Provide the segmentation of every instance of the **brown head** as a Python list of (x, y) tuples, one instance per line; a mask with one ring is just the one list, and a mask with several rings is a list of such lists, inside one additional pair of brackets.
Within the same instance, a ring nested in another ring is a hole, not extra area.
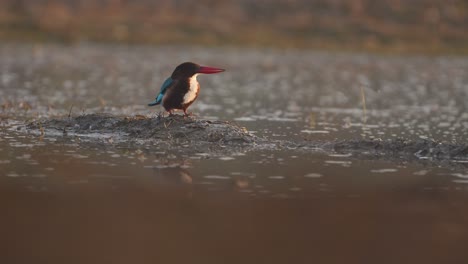
[(203, 74), (210, 74), (219, 73), (225, 71), (224, 69), (216, 68), (215, 67), (201, 66), (195, 63), (189, 62), (185, 62), (176, 67), (174, 71), (171, 76), (172, 79), (184, 79), (189, 78), (196, 74), (202, 73)]

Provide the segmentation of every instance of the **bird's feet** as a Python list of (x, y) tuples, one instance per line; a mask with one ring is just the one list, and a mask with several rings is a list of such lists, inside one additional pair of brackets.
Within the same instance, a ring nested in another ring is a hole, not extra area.
[(196, 115), (194, 115), (193, 112), (188, 112), (184, 111), (184, 119), (187, 118), (192, 118)]

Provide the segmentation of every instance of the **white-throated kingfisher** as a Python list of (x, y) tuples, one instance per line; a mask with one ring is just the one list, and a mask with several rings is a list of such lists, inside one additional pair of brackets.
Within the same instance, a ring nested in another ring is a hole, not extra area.
[(174, 110), (182, 110), (187, 117), (187, 108), (195, 101), (199, 94), (200, 86), (197, 80), (197, 74), (210, 74), (219, 73), (226, 70), (213, 67), (201, 66), (191, 62), (185, 62), (176, 67), (171, 76), (165, 80), (155, 100), (147, 105), (152, 106), (160, 104), (164, 107), (167, 112), (172, 115)]

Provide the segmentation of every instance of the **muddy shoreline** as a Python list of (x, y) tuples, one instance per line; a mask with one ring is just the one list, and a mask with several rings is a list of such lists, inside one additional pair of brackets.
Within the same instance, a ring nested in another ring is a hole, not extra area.
[(243, 145), (263, 140), (251, 134), (244, 128), (232, 124), (226, 121), (208, 120), (200, 120), (193, 117), (185, 117), (181, 115), (176, 115), (164, 117), (160, 116), (153, 118), (140, 115), (132, 116), (115, 116), (108, 114), (89, 114), (75, 117), (70, 117), (54, 119), (48, 119), (37, 121), (30, 123), (26, 126), (28, 130), (35, 130), (42, 133), (53, 132), (62, 132), (63, 135), (69, 135), (84, 136), (92, 134), (115, 135), (117, 140), (132, 141), (138, 140), (155, 141), (176, 141), (180, 142), (185, 141), (205, 143), (217, 143), (231, 145)]
[(245, 128), (227, 121), (207, 120), (177, 115), (166, 117), (159, 116), (152, 118), (144, 116), (116, 116), (108, 114), (89, 114), (79, 116), (37, 120), (26, 125), (24, 131), (44, 136), (71, 137), (87, 138), (90, 142), (120, 142), (144, 144), (149, 143), (156, 144), (160, 147), (175, 150), (181, 148), (185, 151), (215, 153), (220, 151), (225, 152), (240, 148), (246, 151), (255, 150), (282, 150), (322, 152), (348, 154), (358, 157), (369, 158), (419, 160), (433, 162), (449, 162), (468, 163), (468, 144), (454, 144), (423, 139), (417, 140), (394, 139), (380, 140), (361, 139), (324, 141), (299, 141), (275, 140), (259, 137), (251, 133)]

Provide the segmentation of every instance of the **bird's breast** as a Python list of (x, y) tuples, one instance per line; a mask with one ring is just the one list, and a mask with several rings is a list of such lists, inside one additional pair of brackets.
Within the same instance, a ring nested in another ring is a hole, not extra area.
[(198, 82), (196, 78), (197, 76), (197, 74), (196, 74), (189, 79), (189, 88), (187, 92), (184, 96), (183, 99), (183, 103), (185, 104), (194, 101), (198, 95), (198, 94), (200, 87)]

